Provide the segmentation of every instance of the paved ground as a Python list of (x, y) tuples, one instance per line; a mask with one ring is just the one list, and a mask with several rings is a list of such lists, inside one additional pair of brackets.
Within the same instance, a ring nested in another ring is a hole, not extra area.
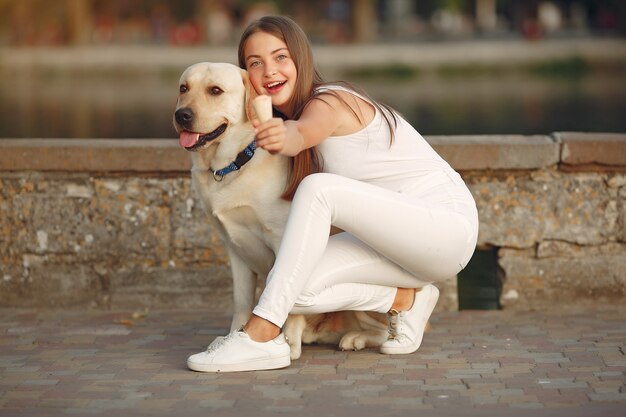
[(329, 346), (307, 346), (302, 358), (284, 370), (230, 374), (205, 374), (190, 372), (185, 367), (185, 357), (202, 349), (214, 336), (225, 332), (229, 318), (223, 315), (186, 311), (151, 311), (143, 316), (129, 312), (111, 312), (0, 310), (0, 416), (83, 416), (96, 415), (137, 416), (261, 416), (265, 415), (350, 416), (414, 415), (418, 416), (479, 415), (553, 415), (557, 416), (626, 415), (626, 306), (602, 306), (592, 309), (578, 309), (549, 313), (479, 312), (438, 313), (432, 318), (433, 330), (428, 333), (420, 350), (413, 355), (385, 356), (374, 351), (340, 352)]

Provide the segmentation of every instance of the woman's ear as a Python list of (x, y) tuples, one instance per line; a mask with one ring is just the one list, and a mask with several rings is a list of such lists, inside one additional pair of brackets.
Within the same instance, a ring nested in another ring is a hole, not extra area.
[(247, 71), (243, 69), (240, 69), (245, 89), (245, 111), (248, 121), (252, 120), (255, 116), (254, 110), (252, 106), (252, 102), (258, 95), (255, 90), (250, 81)]

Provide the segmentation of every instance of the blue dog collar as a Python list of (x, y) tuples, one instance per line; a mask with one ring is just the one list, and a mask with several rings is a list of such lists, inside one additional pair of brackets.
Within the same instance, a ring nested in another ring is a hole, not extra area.
[(221, 181), (225, 175), (238, 170), (244, 165), (251, 160), (254, 155), (256, 148), (256, 143), (254, 139), (246, 148), (237, 155), (236, 159), (227, 166), (221, 169), (217, 170), (209, 169), (212, 173), (215, 181)]

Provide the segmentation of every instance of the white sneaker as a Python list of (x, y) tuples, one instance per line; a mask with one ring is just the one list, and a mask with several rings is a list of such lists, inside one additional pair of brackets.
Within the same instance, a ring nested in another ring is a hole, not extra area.
[(290, 349), (283, 333), (271, 341), (265, 342), (257, 342), (252, 340), (242, 328), (229, 334), (222, 338), (211, 343), (206, 351), (190, 356), (187, 361), (188, 368), (195, 371), (204, 372), (232, 372), (277, 369), (286, 367), (290, 365)]
[(427, 322), (436, 304), (439, 297), (439, 291), (434, 285), (427, 285), (415, 293), (415, 298), (411, 309), (399, 313), (394, 311), (388, 314), (389, 326), (389, 338), (380, 346), (380, 352), (384, 354), (404, 354), (413, 353), (420, 347)]

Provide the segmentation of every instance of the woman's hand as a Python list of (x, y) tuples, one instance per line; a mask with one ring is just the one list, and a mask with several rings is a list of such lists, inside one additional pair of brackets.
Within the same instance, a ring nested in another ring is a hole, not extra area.
[(251, 120), (255, 130), (257, 147), (262, 148), (273, 154), (281, 154), (289, 156), (294, 156), (301, 151), (302, 138), (293, 138), (288, 136), (288, 129), (284, 121), (280, 118), (273, 118), (263, 123), (256, 119)]
[(316, 146), (336, 131), (341, 121), (349, 117), (353, 117), (353, 112), (334, 96), (324, 93), (324, 100), (311, 100), (306, 106), (298, 120), (284, 120), (280, 118), (273, 118), (263, 123), (254, 117), (251, 122), (255, 130), (257, 147), (264, 149), (272, 154), (279, 154), (287, 156), (294, 156), (303, 150)]

